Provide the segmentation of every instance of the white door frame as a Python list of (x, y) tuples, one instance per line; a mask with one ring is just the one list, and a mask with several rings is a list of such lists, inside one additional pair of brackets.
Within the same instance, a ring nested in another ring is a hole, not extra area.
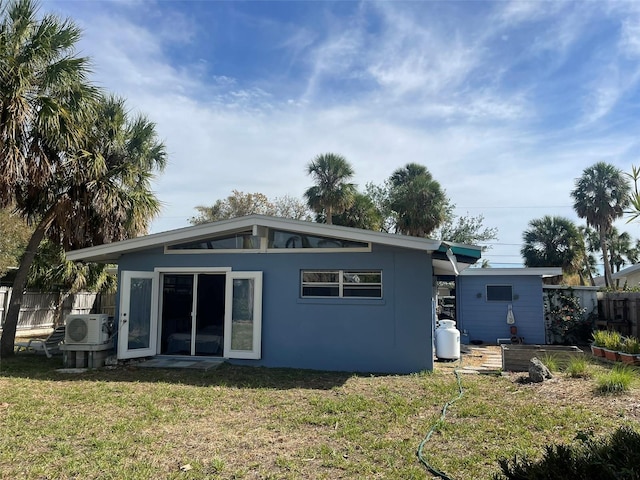
[[(237, 271), (235, 272), (228, 272), (226, 276), (225, 299), (225, 313), (224, 358), (250, 359), (261, 359), (262, 321), (262, 271)], [(232, 343), (233, 329), (235, 325), (233, 315), (234, 287), (234, 280), (251, 280), (254, 282), (253, 287), (253, 297), (250, 302), (253, 307), (252, 316), (252, 333), (251, 349), (236, 349), (232, 348)]]
[[(156, 355), (157, 351), (158, 299), (159, 283), (158, 281), (159, 277), (156, 272), (125, 270), (121, 272), (121, 281), (119, 311), (118, 332), (118, 339), (117, 358), (122, 359), (135, 358)], [(134, 278), (151, 279), (151, 286), (148, 324), (149, 330), (148, 335), (149, 345), (145, 348), (129, 348), (130, 324), (131, 283)]]

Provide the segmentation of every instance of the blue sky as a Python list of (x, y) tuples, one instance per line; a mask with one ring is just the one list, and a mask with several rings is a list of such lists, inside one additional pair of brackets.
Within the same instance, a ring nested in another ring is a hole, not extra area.
[[(520, 266), (521, 237), (529, 221), (547, 214), (565, 216), (580, 223), (572, 209), (570, 192), (584, 168), (603, 160), (627, 172), (640, 163), (640, 2), (446, 1), (435, 2), (399, 1), (288, 2), (140, 1), (44, 1), (41, 10), (72, 18), (85, 31), (78, 50), (93, 59), (95, 83), (126, 98), (131, 110), (144, 113), (155, 122), (170, 155), (170, 165), (154, 186), (164, 205), (163, 215), (153, 223), (152, 232), (187, 226), (196, 205), (208, 205), (229, 195), (233, 189), (276, 197), (290, 195), (299, 198), (311, 183), (304, 166), (317, 154), (331, 152), (343, 154), (354, 165), (356, 184), (381, 183), (396, 169), (411, 161), (424, 164), (444, 187), (459, 215), (484, 215), (486, 226), (498, 228), (498, 240), (485, 256), (493, 266)], [(620, 222), (618, 227), (640, 238), (639, 225)]]

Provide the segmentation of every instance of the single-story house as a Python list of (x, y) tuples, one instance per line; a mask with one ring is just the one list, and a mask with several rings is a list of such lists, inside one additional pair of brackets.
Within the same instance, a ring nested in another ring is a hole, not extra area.
[(480, 342), (492, 344), (511, 341), (532, 344), (546, 344), (545, 331), (543, 285), (542, 278), (562, 275), (562, 269), (558, 267), (538, 268), (473, 268), (465, 270), (456, 278), (456, 317), (458, 321), (457, 327), (461, 332), (462, 342)]
[(442, 241), (266, 216), (253, 215), (180, 229), (68, 252), (67, 259), (118, 264), (119, 275), (116, 352), (119, 359), (161, 355), (221, 357), (235, 363), (275, 367), (290, 367), (329, 370), (405, 373), (433, 369), (433, 331), (435, 320), (436, 277), (456, 275), (481, 257), (481, 247), (451, 244)]
[(617, 283), (621, 287), (627, 286), (625, 287), (631, 288), (640, 286), (640, 264), (635, 264), (621, 270), (618, 272), (612, 274), (613, 281)]

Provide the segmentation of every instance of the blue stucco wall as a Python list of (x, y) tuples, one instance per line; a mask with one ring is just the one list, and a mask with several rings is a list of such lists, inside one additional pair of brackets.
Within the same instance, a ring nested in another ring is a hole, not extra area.
[[(371, 253), (249, 253), (227, 254), (164, 254), (162, 249), (122, 256), (118, 263), (120, 270), (152, 271), (156, 267), (230, 267), (235, 271), (263, 271), (262, 348), (262, 360), (233, 360), (238, 363), (276, 367), (290, 367), (328, 370), (405, 373), (432, 369), (432, 299), (433, 287), (431, 259), (428, 253), (374, 245)], [(300, 299), (300, 272), (304, 269), (382, 269), (383, 299)]]
[[(524, 343), (531, 344), (545, 344), (544, 317), (544, 309), (542, 291), (542, 281), (540, 276), (530, 276), (461, 276), (457, 278), (456, 290), (457, 304), (456, 314), (457, 318), (457, 328), (462, 332), (468, 334), (461, 337), (467, 341), (480, 340), (486, 343), (496, 344), (498, 338), (510, 338), (510, 326), (506, 321), (509, 303), (513, 310), (515, 325), (518, 329), (518, 336), (524, 338)], [(514, 298), (513, 302), (491, 302), (486, 299), (486, 285), (512, 285)]]

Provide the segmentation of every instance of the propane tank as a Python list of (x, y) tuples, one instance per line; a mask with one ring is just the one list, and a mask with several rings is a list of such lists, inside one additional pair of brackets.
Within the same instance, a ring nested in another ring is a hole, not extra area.
[(435, 332), (436, 357), (439, 359), (450, 360), (460, 359), (460, 332), (455, 327), (455, 321), (451, 320), (440, 320), (439, 325)]

